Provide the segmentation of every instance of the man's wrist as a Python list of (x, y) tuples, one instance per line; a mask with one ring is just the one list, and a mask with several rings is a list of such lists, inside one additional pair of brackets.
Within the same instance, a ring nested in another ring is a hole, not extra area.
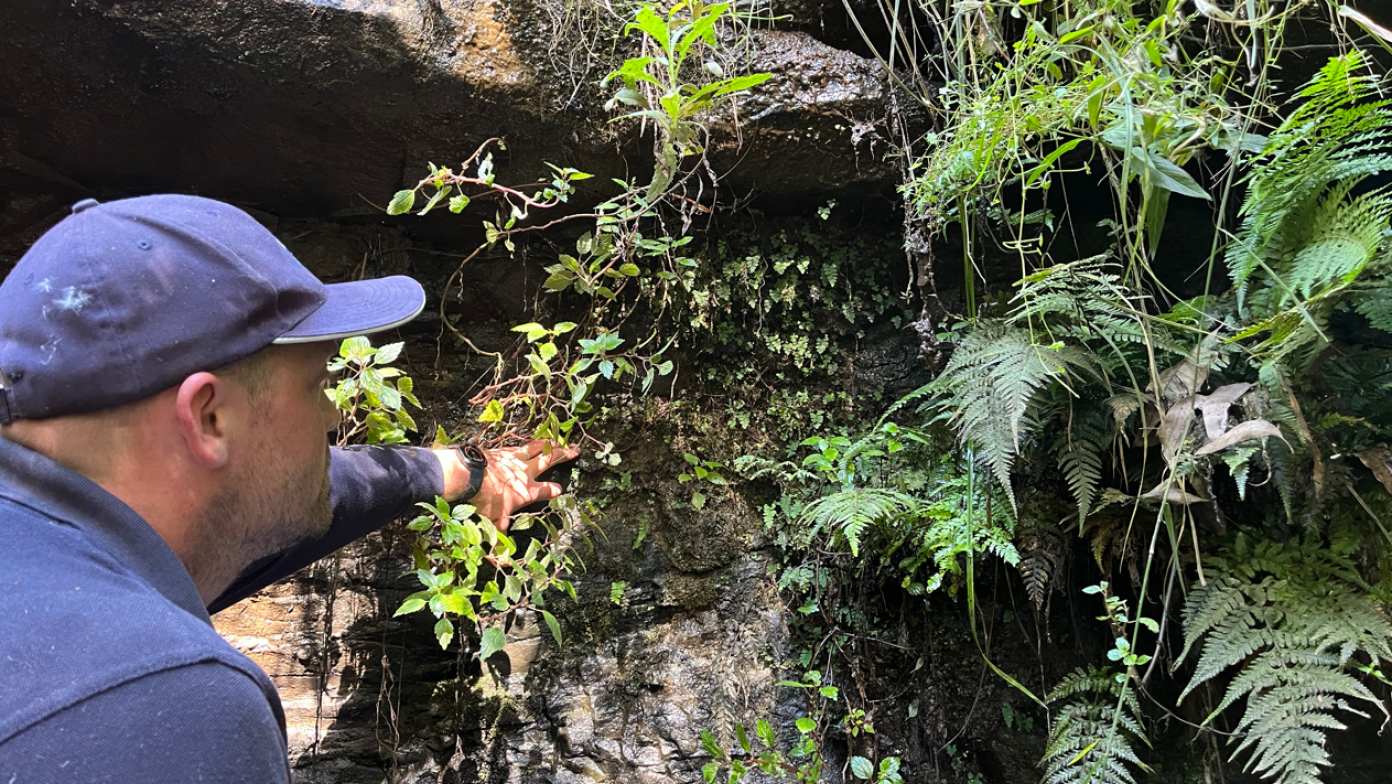
[(434, 454), (441, 465), (443, 485), (439, 494), (451, 503), (467, 501), (478, 491), (471, 488), (471, 472), (457, 448), (450, 447), (432, 449), (430, 453)]
[(466, 484), (460, 499), (465, 500), (473, 498), (482, 488), (488, 465), (488, 458), (486, 453), (478, 447), (471, 444), (455, 444), (455, 448), (466, 471)]

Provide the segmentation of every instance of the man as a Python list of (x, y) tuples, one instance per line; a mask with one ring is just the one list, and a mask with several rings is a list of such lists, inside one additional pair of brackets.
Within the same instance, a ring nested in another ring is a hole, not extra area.
[(488, 453), (380, 447), (330, 450), (325, 435), (339, 420), (325, 394), (327, 358), (341, 338), (395, 328), (421, 312), (425, 292), (405, 277), (324, 286), (269, 233), (240, 209), (202, 198), (168, 195), (100, 203), (87, 199), (34, 245), (0, 286), (0, 784), (44, 782), (283, 782), (289, 779), (283, 716), (275, 689), (262, 670), (216, 635), (208, 616), (436, 496), (469, 501), (502, 527), (518, 507), (557, 495), (561, 487), (536, 481), (540, 472), (575, 453), (537, 442), (521, 450)]

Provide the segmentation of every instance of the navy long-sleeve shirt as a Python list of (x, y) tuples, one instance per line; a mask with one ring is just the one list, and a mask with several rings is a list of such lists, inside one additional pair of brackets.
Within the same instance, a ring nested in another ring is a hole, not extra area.
[(442, 490), (443, 479), (438, 460), (424, 449), (369, 447), (334, 450), (330, 466), (330, 498), (334, 513), (333, 526), (323, 538), (254, 564), (227, 592), (205, 608), (186, 569), (161, 537), (129, 507), (86, 478), (36, 453), (0, 438), (0, 784), (212, 782), (216, 784), (286, 782), (289, 776), (283, 712), (274, 685), (260, 668), (224, 641), (212, 627), (209, 615), (376, 529)]

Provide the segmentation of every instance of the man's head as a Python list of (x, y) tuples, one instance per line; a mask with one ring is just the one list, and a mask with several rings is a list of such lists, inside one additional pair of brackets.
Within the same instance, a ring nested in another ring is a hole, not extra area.
[(196, 197), (156, 196), (107, 203), (84, 202), (32, 247), (0, 288), (0, 433), (88, 476), (138, 511), (182, 557), (205, 599), (211, 599), (252, 560), (322, 533), (328, 526), (326, 434), (338, 419), (324, 393), (327, 359), (338, 339), (394, 327), (417, 315), (425, 302), (419, 283), (403, 277), (324, 286), (251, 216), (229, 205)]

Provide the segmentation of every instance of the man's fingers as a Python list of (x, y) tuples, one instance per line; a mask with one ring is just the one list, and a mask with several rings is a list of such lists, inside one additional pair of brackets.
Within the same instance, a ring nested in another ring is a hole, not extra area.
[(564, 490), (558, 483), (550, 482), (541, 482), (536, 484), (537, 492), (536, 500), (541, 501), (557, 497), (563, 494)]
[(562, 448), (556, 447), (546, 454), (541, 454), (535, 457), (536, 473), (538, 474), (546, 470), (553, 465), (567, 462), (576, 458), (579, 454), (579, 450), (571, 447)]

